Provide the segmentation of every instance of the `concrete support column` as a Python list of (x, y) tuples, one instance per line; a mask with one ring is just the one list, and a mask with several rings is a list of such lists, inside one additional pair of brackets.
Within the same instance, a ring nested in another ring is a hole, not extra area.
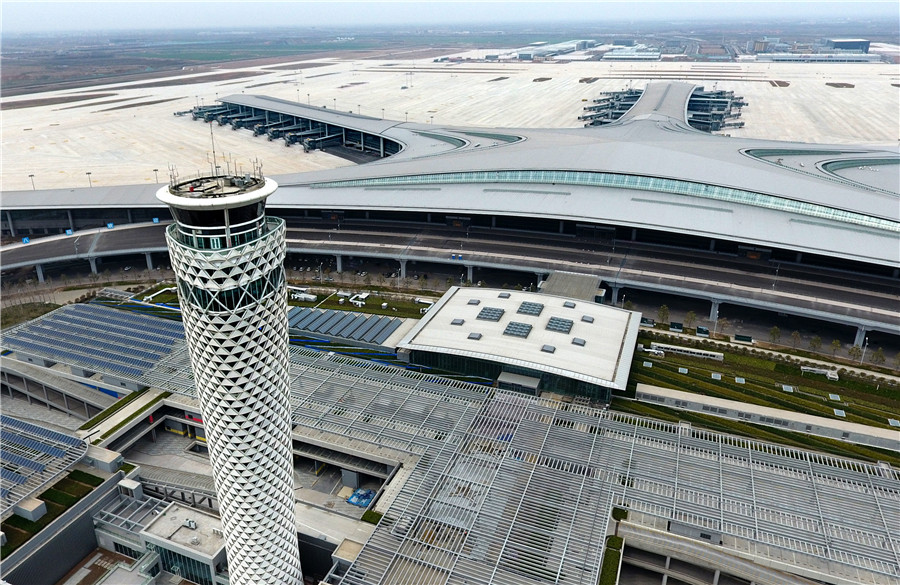
[(98, 273), (97, 266), (97, 259), (93, 257), (88, 259), (90, 264), (92, 274), (96, 274)]
[(131, 209), (127, 209), (126, 211), (127, 215), (127, 223), (132, 224), (130, 223), (134, 223), (133, 218), (132, 211)]
[(709, 250), (710, 251), (715, 251), (715, 243), (716, 243), (715, 239), (710, 239)]
[(370, 213), (367, 209), (365, 212), (365, 219), (368, 220), (370, 219)]
[(536, 278), (535, 287), (539, 286), (542, 280), (543, 281), (544, 279), (544, 273), (542, 272), (536, 272), (535, 274)]
[(359, 473), (357, 472), (345, 469), (341, 469), (342, 479), (343, 485), (355, 489), (359, 487)]
[(400, 259), (402, 260), (399, 260), (400, 266), (400, 278), (406, 278), (406, 273), (407, 275), (406, 269), (407, 263), (408, 261), (404, 259)]
[(473, 274), (474, 266), (472, 265), (468, 265), (466, 266), (467, 272), (467, 279), (468, 283), (473, 281), (474, 272)]
[(496, 216), (492, 216), (491, 219), (491, 227), (494, 228), (496, 227)]
[(900, 268), (895, 268), (892, 273), (892, 277), (896, 279), (896, 278), (900, 278)]
[(716, 321), (718, 318), (720, 301), (715, 301), (711, 301), (711, 306), (709, 318), (710, 321)]
[(154, 268), (152, 260), (152, 255), (150, 252), (146, 252), (145, 255), (147, 267), (147, 270), (153, 270)]
[(336, 261), (336, 270), (339, 274), (343, 272), (342, 267), (342, 256), (340, 255), (335, 255)]
[(856, 336), (854, 341), (854, 345), (862, 347), (865, 340), (866, 335), (867, 331), (864, 327), (859, 327), (857, 331)]
[(804, 255), (800, 252), (799, 251), (796, 255), (795, 260), (796, 263), (801, 263), (803, 256)]
[(612, 288), (611, 286), (612, 292), (612, 299), (611, 304), (615, 305), (618, 303), (619, 293), (622, 287), (613, 286)]
[(636, 241), (637, 239), (637, 228), (633, 228), (631, 234), (631, 241)]
[(71, 210), (67, 210), (67, 215), (70, 229), (74, 232), (75, 230), (75, 226), (73, 216)]
[(384, 157), (385, 156), (384, 143), (384, 139), (383, 137), (379, 137), (380, 141), (380, 157)]
[(11, 235), (11, 236), (15, 237), (16, 235), (14, 225), (10, 211), (6, 211), (6, 218), (7, 222)]
[(37, 275), (38, 280), (41, 284), (45, 282), (44, 275), (42, 267), (42, 265), (36, 263), (35, 267)]
[(559, 220), (559, 233), (562, 234), (564, 233), (564, 222), (563, 220)]
[(714, 573), (712, 585), (718, 585), (719, 580), (721, 571), (717, 568)]
[(426, 216), (426, 221), (429, 223), (433, 222), (432, 221), (432, 215), (431, 213), (427, 213)]

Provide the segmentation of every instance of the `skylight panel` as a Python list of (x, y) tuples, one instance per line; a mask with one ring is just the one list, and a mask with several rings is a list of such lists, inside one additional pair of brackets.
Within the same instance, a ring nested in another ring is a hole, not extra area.
[(532, 329), (532, 325), (518, 322), (510, 322), (507, 326), (503, 333), (506, 335), (523, 338), (527, 338)]
[(539, 316), (544, 308), (543, 304), (534, 302), (524, 301), (520, 305), (517, 311), (518, 314), (524, 314), (534, 316)]
[(505, 310), (500, 308), (490, 307), (483, 307), (479, 313), (476, 317), (477, 319), (491, 321), (495, 322), (499, 321), (505, 312)]
[(547, 324), (546, 329), (552, 331), (568, 334), (571, 330), (574, 324), (572, 320), (555, 317), (551, 317)]

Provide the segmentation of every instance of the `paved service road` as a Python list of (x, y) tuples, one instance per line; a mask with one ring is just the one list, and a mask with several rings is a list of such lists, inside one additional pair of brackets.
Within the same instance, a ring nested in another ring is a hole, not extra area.
[[(570, 237), (472, 228), (468, 233), (452, 228), (386, 225), (344, 226), (339, 229), (319, 227), (288, 228), (288, 252), (427, 261), (451, 264), (549, 273), (557, 269), (599, 275), (608, 285), (659, 291), (822, 318), (832, 315), (849, 325), (865, 324), (870, 328), (896, 333), (900, 322), (900, 285), (889, 279), (829, 271), (801, 265), (764, 262), (710, 252), (669, 249), (618, 241), (615, 246)], [(53, 236), (4, 247), (0, 260), (4, 269), (122, 254), (166, 251), (162, 223), (83, 231), (71, 236)], [(451, 259), (451, 255), (462, 255), (463, 260)]]

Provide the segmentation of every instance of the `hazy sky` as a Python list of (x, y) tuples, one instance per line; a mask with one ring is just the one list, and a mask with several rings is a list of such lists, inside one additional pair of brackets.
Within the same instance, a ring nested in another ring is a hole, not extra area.
[(293, 26), (346, 26), (395, 24), (438, 25), (444, 24), (539, 23), (568, 21), (595, 22), (622, 20), (668, 19), (672, 20), (741, 18), (748, 19), (804, 18), (815, 20), (837, 17), (857, 18), (878, 17), (897, 18), (900, 11), (896, 0), (869, 2), (803, 2), (788, 0), (760, 2), (727, 1), (719, 2), (610, 2), (597, 0), (586, 2), (440, 2), (427, 0), (415, 2), (336, 1), (324, 2), (303, 1), (279, 2), (129, 2), (58, 2), (3, 0), (0, 4), (2, 33), (45, 31), (178, 28), (214, 29), (272, 25)]

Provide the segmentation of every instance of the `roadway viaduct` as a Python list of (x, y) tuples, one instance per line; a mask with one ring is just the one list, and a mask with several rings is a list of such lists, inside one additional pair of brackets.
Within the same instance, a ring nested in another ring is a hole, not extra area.
[[(335, 257), (339, 273), (346, 257), (395, 260), (402, 279), (409, 263), (432, 263), (460, 267), (472, 282), (475, 269), (503, 269), (530, 273), (542, 278), (557, 270), (591, 274), (612, 290), (612, 303), (618, 302), (620, 289), (629, 288), (709, 300), (711, 321), (717, 319), (719, 304), (731, 304), (827, 321), (857, 328), (856, 344), (861, 344), (867, 330), (900, 335), (900, 285), (892, 279), (826, 270), (793, 263), (770, 264), (722, 254), (651, 247), (632, 242), (605, 244), (574, 237), (472, 228), (468, 230), (384, 223), (376, 226), (354, 226), (341, 229), (314, 227), (288, 228), (288, 253)], [(98, 259), (139, 254), (146, 256), (148, 269), (154, 269), (151, 253), (165, 253), (164, 222), (85, 231), (39, 239), (30, 243), (5, 246), (3, 253), (3, 269), (36, 266), (39, 279), (43, 280), (43, 266), (55, 263), (88, 262), (96, 273)]]

